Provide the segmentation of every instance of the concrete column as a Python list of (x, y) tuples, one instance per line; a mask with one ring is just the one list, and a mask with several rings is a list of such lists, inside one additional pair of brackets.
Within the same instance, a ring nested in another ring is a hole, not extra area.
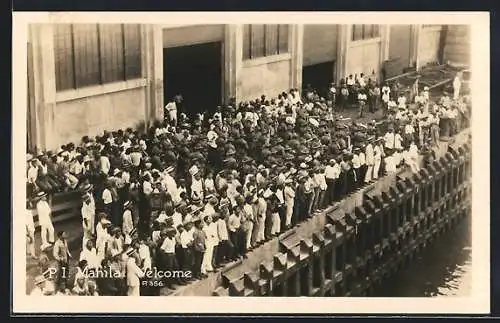
[(418, 70), (420, 66), (419, 61), (419, 51), (420, 41), (421, 35), (422, 25), (412, 25), (411, 28), (410, 54), (411, 60), (411, 64), (413, 64), (416, 68)]
[(381, 39), (380, 50), (380, 56), (381, 62), (383, 62), (389, 59), (389, 54), (390, 34), (390, 25), (380, 25), (380, 35)]
[(152, 79), (154, 80), (152, 105), (154, 113), (154, 118), (157, 120), (163, 120), (164, 92), (163, 57), (163, 28), (157, 24), (152, 27), (152, 34), (151, 49), (153, 53), (153, 68)]
[(292, 55), (291, 64), (291, 71), (290, 88), (298, 88), (300, 91), (302, 87), (302, 79), (303, 57), (303, 47), (304, 29), (304, 25), (291, 25), (291, 32), (289, 44), (291, 44), (291, 57)]
[(142, 25), (142, 36), (143, 42), (142, 51), (143, 65), (142, 63), (143, 75), (147, 79), (146, 92), (145, 122), (148, 125), (156, 120), (163, 120), (163, 38), (161, 25)]
[(238, 82), (241, 82), (239, 75), (241, 69), (243, 53), (243, 25), (238, 25), (234, 24), (232, 25), (226, 25), (224, 41), (224, 71), (225, 75), (224, 79), (225, 85), (224, 84), (225, 101), (227, 102), (229, 98), (234, 97), (239, 101), (238, 92)]
[(141, 25), (141, 50), (142, 72), (143, 76), (146, 80), (145, 95), (144, 120), (146, 128), (147, 129), (153, 119), (153, 90), (154, 86), (153, 69), (153, 64), (152, 41), (152, 25)]
[(337, 51), (336, 72), (335, 79), (337, 83), (342, 79), (346, 77), (347, 60), (348, 50), (349, 45), (352, 26), (350, 25), (340, 25), (338, 29), (337, 46)]
[(54, 114), (56, 103), (55, 61), (54, 54), (54, 43), (53, 26), (49, 24), (35, 24), (30, 26), (31, 30), (33, 49), (33, 72), (34, 114), (35, 112), (36, 146), (40, 149), (52, 149), (56, 148), (53, 140), (54, 134)]

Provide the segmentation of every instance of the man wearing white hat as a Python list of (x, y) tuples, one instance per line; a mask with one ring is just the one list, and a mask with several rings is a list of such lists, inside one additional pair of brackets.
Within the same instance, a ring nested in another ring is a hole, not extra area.
[(126, 269), (127, 285), (128, 289), (127, 292), (127, 296), (140, 296), (140, 279), (144, 277), (145, 274), (142, 270), (136, 263), (135, 256), (134, 258), (135, 249), (131, 248), (126, 251), (126, 254), (128, 257), (126, 264)]
[(47, 194), (44, 192), (39, 192), (37, 195), (38, 202), (36, 204), (36, 208), (38, 215), (39, 222), (41, 229), (41, 233), (42, 247), (46, 247), (49, 243), (52, 244), (54, 243), (54, 229), (53, 224), (51, 218), (51, 209), (48, 203), (46, 198)]

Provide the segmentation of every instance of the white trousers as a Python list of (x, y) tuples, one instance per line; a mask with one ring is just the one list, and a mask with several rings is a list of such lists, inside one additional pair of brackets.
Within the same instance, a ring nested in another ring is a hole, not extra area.
[(251, 240), (254, 224), (253, 222), (248, 221), (246, 231), (244, 231), (245, 237), (246, 248), (248, 249), (251, 248)]
[(379, 169), (380, 169), (381, 161), (379, 160), (375, 160), (373, 168), (373, 174), (372, 178), (374, 179), (378, 179)]
[(374, 168), (374, 165), (368, 165), (367, 168), (364, 180), (365, 183), (369, 183), (372, 179), (373, 172)]
[(203, 256), (201, 268), (201, 274), (205, 274), (209, 271), (213, 271), (212, 260), (213, 256), (214, 246), (211, 242), (207, 242), (206, 245), (206, 250)]
[(172, 122), (173, 120), (176, 127), (177, 123), (177, 110), (173, 110), (169, 111), (169, 118)]
[[(41, 234), (42, 246), (44, 246), (48, 244), (49, 243), (54, 243), (54, 228), (52, 223), (44, 223), (46, 224), (41, 224)], [(47, 238), (48, 235), (48, 240)]]
[(453, 99), (456, 100), (459, 98), (460, 87), (453, 87), (454, 91), (453, 92)]
[(285, 216), (286, 214), (285, 222), (286, 220), (285, 224), (287, 227), (291, 225), (291, 221), (293, 213), (294, 203), (294, 201), (293, 201), (286, 203), (286, 211)]
[(264, 241), (265, 239), (265, 214), (264, 216), (260, 216), (258, 220), (258, 232), (256, 241), (259, 242)]
[(281, 224), (281, 220), (279, 216), (279, 213), (273, 213), (272, 216), (272, 222), (271, 233), (272, 235), (277, 234), (280, 232)]
[(128, 286), (127, 296), (140, 296), (140, 286)]

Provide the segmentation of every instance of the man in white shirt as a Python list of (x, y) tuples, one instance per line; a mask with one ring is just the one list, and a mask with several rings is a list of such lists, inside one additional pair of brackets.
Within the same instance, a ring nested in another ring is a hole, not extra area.
[(366, 161), (366, 157), (363, 149), (360, 148), (359, 152), (358, 153), (358, 158), (360, 166), (360, 175), (358, 179), (358, 182), (361, 187), (364, 182), (365, 176), (366, 176), (367, 168)]
[(329, 160), (329, 164), (325, 167), (325, 179), (327, 186), (327, 198), (328, 204), (329, 204), (333, 203), (336, 199), (336, 190), (335, 186), (338, 179), (340, 175), (340, 167), (339, 165), (334, 158), (333, 158)]
[(100, 168), (102, 173), (108, 175), (110, 170), (111, 166), (109, 159), (105, 154), (101, 155), (99, 160), (100, 164)]
[(402, 158), (402, 154), (403, 148), (397, 148), (394, 152), (392, 156), (393, 160), (393, 162), (395, 165), (396, 169), (400, 169), (399, 168), (401, 164)]
[(422, 98), (423, 96), (424, 103), (428, 103), (429, 101), (429, 87), (427, 86), (425, 86), (421, 94)]
[(135, 249), (131, 248), (125, 253), (128, 257), (126, 264), (127, 288), (128, 286), (127, 296), (140, 296), (140, 279), (144, 277), (144, 273), (140, 267), (136, 264)]
[(152, 269), (152, 260), (150, 250), (150, 248), (146, 241), (142, 239), (140, 239), (138, 243), (139, 244), (138, 249), (138, 253), (139, 257), (141, 260), (142, 264), (141, 268), (144, 272), (148, 271)]
[(412, 141), (410, 145), (409, 149), (404, 152), (403, 157), (406, 165), (410, 166), (411, 170), (415, 173), (419, 171), (420, 169), (418, 161), (418, 157), (419, 157), (418, 153), (418, 149), (415, 143)]
[(359, 153), (360, 149), (356, 147), (357, 148), (354, 148), (352, 156), (352, 160), (351, 160), (354, 173), (353, 188), (355, 190), (359, 188), (360, 178), (360, 168), (361, 166), (358, 153)]
[(113, 200), (111, 190), (111, 182), (108, 181), (105, 186), (105, 188), (102, 193), (102, 199), (104, 206), (104, 211), (108, 216), (112, 216), (112, 204)]
[(171, 98), (164, 109), (164, 119), (168, 120), (170, 124), (172, 124), (175, 126), (177, 126), (177, 106), (174, 98)]
[[(286, 179), (285, 181), (284, 196), (286, 211), (285, 209), (285, 227), (288, 229), (291, 225), (291, 221), (293, 213), (294, 208), (295, 196), (295, 191), (292, 185), (293, 185), (293, 180), (291, 179)], [(264, 192), (265, 191), (261, 190), (261, 195), (263, 194)], [(260, 197), (258, 198), (262, 198), (260, 195)]]
[(206, 245), (206, 250), (204, 254), (202, 262), (201, 269), (202, 274), (206, 274), (208, 272), (214, 272), (213, 261), (214, 250), (218, 243), (217, 225), (212, 221), (212, 216), (205, 216), (204, 219), (205, 224), (202, 230), (205, 232), (206, 236), (205, 247)]
[(364, 73), (360, 73), (360, 74), (357, 79), (357, 81), (360, 87), (364, 88), (366, 84), (365, 80)]
[(265, 238), (265, 230), (267, 211), (267, 201), (263, 198), (264, 190), (260, 188), (257, 192), (256, 200), (253, 207), (253, 211), (255, 216), (255, 227), (253, 231), (255, 232), (255, 236), (253, 240), (254, 244), (259, 245), (264, 242)]
[(111, 222), (110, 221), (106, 219), (106, 214), (102, 212), (99, 216), (99, 222), (96, 227), (96, 248), (100, 257), (103, 258), (105, 257), (105, 253), (107, 246), (111, 239), (111, 237), (109, 233), (108, 232), (108, 228)]
[(191, 271), (194, 259), (193, 258), (192, 248), (193, 244), (193, 234), (194, 230), (192, 221), (186, 217), (183, 224), (184, 228), (180, 235), (180, 240), (182, 251), (182, 257), (183, 261), (181, 269), (185, 271)]
[(388, 131), (384, 136), (384, 148), (391, 150), (395, 148), (395, 136), (396, 136), (393, 129), (391, 128), (390, 127)]
[(86, 246), (86, 241), (92, 238), (95, 231), (94, 229), (95, 207), (91, 202), (89, 194), (85, 194), (83, 197), (83, 201), (81, 211), (82, 219), (83, 235), (82, 246)]
[(365, 155), (366, 171), (364, 179), (364, 182), (367, 183), (371, 182), (373, 174), (374, 162), (375, 162), (374, 157), (374, 149), (370, 139), (369, 139), (367, 144), (365, 148)]
[(96, 248), (95, 248), (92, 240), (87, 240), (85, 245), (84, 245), (81, 253), (80, 254), (80, 261), (85, 260), (87, 261), (87, 268), (90, 269), (96, 269), (100, 267), (101, 267), (101, 263), (102, 259), (98, 256)]
[(386, 174), (391, 174), (397, 172), (396, 163), (395, 165), (394, 157), (391, 155), (390, 155), (386, 157), (384, 161), (385, 163), (385, 171), (388, 173)]
[(125, 236), (128, 236), (133, 229), (134, 227), (131, 209), (132, 207), (131, 203), (130, 201), (126, 201), (123, 205), (124, 210), (123, 212), (122, 227), (122, 231)]
[(383, 140), (383, 138), (378, 138), (378, 139), (375, 144), (374, 149), (374, 159), (373, 174), (372, 176), (374, 180), (378, 179), (380, 167), (382, 159), (383, 153), (383, 145), (382, 147), (381, 143)]
[(368, 97), (367, 96), (366, 92), (363, 90), (361, 90), (358, 94), (357, 100), (358, 98), (359, 109), (358, 118), (362, 118), (363, 116), (363, 112), (364, 112)]
[(173, 227), (176, 228), (180, 225), (184, 224), (183, 223), (183, 217), (181, 213), (179, 212), (180, 210), (179, 206), (181, 205), (179, 204), (177, 204), (173, 214), (172, 215)]
[(51, 209), (47, 201), (46, 194), (47, 193), (41, 192), (37, 194), (38, 201), (36, 204), (36, 208), (41, 229), (41, 237), (42, 243), (41, 248), (44, 249), (49, 243), (53, 244), (55, 239), (54, 234), (54, 229), (53, 224), (51, 218)]
[(398, 107), (401, 108), (406, 109), (406, 98), (403, 93), (401, 93), (398, 98), (397, 100), (398, 104)]
[(461, 74), (457, 73), (454, 78), (453, 83), (453, 98), (454, 100), (458, 100), (460, 92), (461, 84), (460, 75)]
[(404, 132), (405, 140), (406, 144), (407, 144), (413, 139), (415, 131), (411, 121), (408, 121), (405, 126), (404, 128)]
[(430, 131), (433, 144), (435, 145), (438, 143), (440, 136), (440, 130), (439, 125), (440, 121), (439, 116), (435, 113), (431, 113), (428, 119), (428, 121), (430, 125)]
[(215, 265), (220, 266), (225, 263), (228, 259), (229, 253), (229, 236), (227, 226), (226, 218), (228, 214), (227, 209), (223, 211), (224, 207), (226, 207), (226, 202), (224, 202), (221, 210), (219, 206), (219, 212), (214, 216), (214, 221), (217, 227), (217, 233), (219, 241), (217, 248)]
[(395, 133), (394, 138), (394, 149), (396, 150), (404, 148), (402, 147), (403, 139), (399, 133), (399, 131)]
[(195, 166), (193, 166), (190, 170), (190, 172), (192, 176), (191, 190), (191, 194), (192, 196), (196, 194), (203, 202), (204, 197), (204, 193), (203, 180), (200, 174), (199, 173), (199, 169)]
[(29, 166), (27, 173), (27, 182), (32, 185), (36, 188), (37, 186), (36, 182), (37, 180), (39, 168), (38, 167), (38, 161), (35, 159), (34, 159), (30, 161)]

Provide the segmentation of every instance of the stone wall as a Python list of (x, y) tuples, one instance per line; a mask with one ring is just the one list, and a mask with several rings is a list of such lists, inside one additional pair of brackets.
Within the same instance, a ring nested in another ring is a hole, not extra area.
[(135, 88), (99, 95), (94, 95), (56, 103), (55, 109), (53, 117), (54, 130), (53, 131), (53, 143), (58, 145), (65, 144), (69, 142), (79, 142), (84, 135), (93, 136), (100, 134), (105, 130), (111, 131), (121, 129), (128, 127), (134, 127), (140, 122), (145, 120), (146, 112), (145, 87), (141, 86)]
[(243, 62), (236, 86), (238, 100), (250, 100), (259, 97), (263, 94), (269, 97), (276, 97), (279, 93), (290, 90), (291, 80), (291, 54), (280, 55), (245, 61)]
[(303, 66), (307, 66), (332, 61), (336, 60), (337, 53), (337, 45), (338, 25), (304, 25), (304, 32), (303, 55)]
[(419, 65), (424, 66), (430, 63), (438, 62), (439, 56), (440, 43), (442, 28), (441, 26), (430, 26), (426, 27), (424, 26), (421, 30), (421, 34), (419, 44)]

